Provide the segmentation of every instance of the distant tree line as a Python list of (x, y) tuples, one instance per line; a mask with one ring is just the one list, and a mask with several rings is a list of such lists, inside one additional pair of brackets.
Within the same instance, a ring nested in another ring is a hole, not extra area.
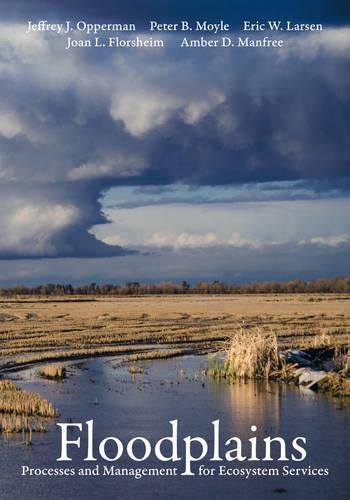
[(191, 286), (186, 280), (181, 283), (165, 282), (157, 284), (145, 284), (137, 282), (129, 282), (123, 285), (90, 283), (82, 286), (74, 286), (70, 284), (47, 284), (36, 286), (29, 286), (19, 285), (9, 288), (0, 288), (0, 296), (5, 297), (20, 295), (45, 296), (71, 296), (75, 295), (96, 296), (160, 295), (174, 294), (201, 294), (205, 295), (214, 294), (273, 294), (284, 293), (288, 294), (299, 293), (350, 293), (350, 277), (339, 277), (331, 279), (322, 279), (311, 281), (295, 280), (287, 282), (259, 282), (251, 284), (230, 284), (219, 281), (207, 282), (203, 281)]

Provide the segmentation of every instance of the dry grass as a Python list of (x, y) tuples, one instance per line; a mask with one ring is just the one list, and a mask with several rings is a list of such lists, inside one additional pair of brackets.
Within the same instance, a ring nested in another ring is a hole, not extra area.
[(248, 333), (242, 328), (234, 334), (231, 339), (228, 346), (224, 368), (226, 373), (235, 378), (251, 379), (252, 378), (270, 378), (272, 373), (276, 372), (280, 367), (278, 352), (277, 336), (272, 333), (267, 334), (257, 328), (255, 331)]
[(341, 359), (341, 369), (344, 376), (350, 377), (350, 347), (349, 347), (346, 352)]
[(341, 373), (332, 372), (328, 374), (328, 376), (318, 384), (318, 388), (323, 392), (335, 397), (350, 397), (350, 378)]
[(335, 347), (333, 357), (334, 371), (335, 371), (339, 373), (344, 377), (350, 378), (350, 347), (344, 348)]
[(46, 399), (42, 398), (39, 394), (27, 391), (23, 391), (17, 388), (16, 384), (8, 380), (2, 380), (0, 383), (0, 412), (17, 415), (29, 416), (52, 417), (56, 417), (58, 414), (56, 409)]
[(0, 393), (6, 391), (15, 391), (17, 390), (17, 386), (16, 385), (12, 380), (4, 379), (2, 380), (0, 380)]
[(332, 336), (337, 344), (347, 345), (350, 340), (350, 296), (318, 295), (314, 297), (309, 295), (199, 296), (179, 296), (99, 298), (93, 301), (61, 300), (54, 298), (48, 300), (22, 299), (0, 300), (0, 315), (13, 321), (0, 321), (0, 355), (3, 365), (23, 367), (40, 362), (49, 362), (94, 356), (128, 354), (138, 350), (137, 346), (162, 344), (176, 350), (185, 345), (205, 348), (220, 349), (237, 330), (237, 326), (243, 323), (246, 334), (253, 333), (258, 326), (263, 333), (275, 331), (283, 348), (309, 346), (318, 341), (316, 337), (326, 331)]
[(334, 335), (330, 334), (329, 332), (323, 331), (323, 332), (316, 335), (312, 338), (312, 340), (311, 344), (313, 348), (320, 348), (333, 346), (336, 344)]
[(129, 367), (129, 373), (132, 374), (141, 374), (145, 371), (144, 370), (141, 366), (134, 365)]
[(62, 365), (46, 365), (48, 366), (41, 367), (39, 370), (39, 375), (42, 377), (50, 379), (58, 380), (64, 378), (66, 375), (66, 368)]

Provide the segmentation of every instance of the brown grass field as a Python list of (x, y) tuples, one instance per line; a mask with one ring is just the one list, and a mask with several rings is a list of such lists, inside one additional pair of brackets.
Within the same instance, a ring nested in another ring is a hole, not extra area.
[(0, 355), (2, 368), (16, 368), (46, 361), (68, 360), (100, 355), (125, 354), (137, 354), (141, 351), (151, 352), (156, 344), (166, 346), (181, 355), (189, 348), (199, 352), (219, 349), (242, 325), (247, 335), (258, 327), (266, 332), (275, 331), (280, 345), (303, 347), (311, 345), (315, 336), (324, 333), (332, 335), (336, 344), (348, 345), (350, 338), (350, 295), (304, 295), (185, 295), (102, 298), (75, 298), (59, 297), (39, 298), (18, 297), (0, 300)]

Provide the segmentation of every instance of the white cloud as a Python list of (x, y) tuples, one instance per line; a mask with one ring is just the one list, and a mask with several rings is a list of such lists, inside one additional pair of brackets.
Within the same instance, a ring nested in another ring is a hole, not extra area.
[(110, 159), (103, 160), (99, 162), (89, 162), (73, 169), (68, 174), (68, 178), (73, 181), (78, 180), (90, 179), (108, 177), (125, 177), (138, 175), (146, 168), (147, 164), (146, 160), (139, 155), (135, 155), (131, 154), (127, 155), (119, 154)]
[(114, 234), (114, 235), (106, 237), (103, 240), (103, 242), (109, 245), (113, 245), (126, 246), (130, 244), (130, 242), (126, 239), (116, 234)]
[[(261, 247), (262, 243), (255, 240), (248, 239), (241, 236), (240, 233), (234, 233), (229, 239), (227, 242), (228, 245), (231, 246), (238, 248), (245, 247), (256, 248), (256, 249)], [(271, 242), (268, 244), (278, 244), (278, 242)]]
[(211, 58), (192, 60), (167, 58), (167, 52), (161, 51), (156, 54), (151, 61), (146, 57), (139, 56), (126, 59), (121, 56), (115, 60), (115, 68), (118, 68), (120, 76), (113, 88), (110, 109), (110, 113), (113, 119), (122, 121), (126, 130), (133, 136), (141, 137), (163, 126), (172, 119), (177, 119), (188, 125), (195, 125), (216, 107), (224, 102), (229, 91), (229, 86), (225, 78), (219, 72), (215, 80), (207, 78), (207, 74), (215, 63), (215, 59)]
[(78, 208), (72, 205), (26, 204), (12, 209), (9, 217), (1, 220), (0, 225), (1, 236), (0, 245), (0, 253), (13, 252), (15, 253), (20, 252), (34, 256), (41, 253), (54, 254), (55, 249), (51, 242), (52, 238), (63, 229), (73, 225), (79, 220), (80, 214)]
[(253, 248), (258, 248), (262, 246), (259, 242), (242, 237), (239, 233), (234, 233), (230, 238), (226, 239), (219, 238), (216, 233), (210, 232), (203, 234), (183, 232), (177, 235), (169, 233), (154, 233), (150, 239), (146, 241), (145, 246), (164, 247), (173, 247), (174, 249), (197, 248), (228, 246), (238, 248), (246, 247)]
[(114, 119), (123, 121), (125, 127), (129, 133), (135, 136), (141, 136), (149, 132), (153, 129), (162, 126), (169, 119), (171, 115), (179, 109), (181, 105), (180, 101), (176, 97), (166, 95), (158, 91), (154, 91), (154, 93), (140, 89), (136, 91), (126, 91), (125, 93), (116, 95), (112, 98), (111, 110), (111, 114)]
[(318, 55), (327, 54), (330, 56), (341, 56), (350, 59), (350, 28), (346, 27), (340, 28), (328, 28), (324, 31), (308, 33), (304, 36), (297, 35), (291, 36), (287, 39), (287, 43), (283, 51), (279, 51), (279, 57), (284, 57), (292, 53), (302, 58), (313, 58)]
[(223, 94), (215, 91), (205, 92), (205, 96), (199, 95), (197, 98), (190, 94), (185, 97), (181, 95), (176, 95), (165, 89), (155, 88), (146, 90), (142, 87), (132, 90), (127, 88), (122, 91), (115, 94), (112, 99), (111, 110), (112, 117), (116, 120), (121, 120), (124, 124), (127, 131), (134, 136), (142, 136), (163, 125), (173, 117), (177, 117), (183, 120), (183, 122), (190, 125), (194, 125), (207, 115), (213, 107), (224, 102), (225, 98)]
[(341, 245), (346, 244), (350, 242), (350, 235), (348, 234), (343, 234), (341, 235), (330, 236), (324, 237), (325, 236), (319, 237), (314, 237), (308, 240), (303, 240), (299, 241), (300, 246), (301, 245), (306, 245), (310, 244), (313, 245), (317, 245), (327, 247), (337, 247)]
[(18, 135), (24, 135), (29, 141), (36, 142), (40, 141), (40, 137), (38, 133), (29, 126), (24, 119), (17, 111), (0, 107), (0, 136), (1, 136), (7, 139), (12, 139)]
[(10, 62), (15, 63), (19, 62), (27, 64), (35, 63), (40, 58), (46, 57), (49, 53), (49, 47), (44, 36), (38, 32), (34, 32), (30, 34), (26, 34), (26, 28), (24, 24), (20, 23), (13, 23), (1, 22), (0, 39), (0, 45), (2, 49), (1, 56), (0, 69), (12, 71), (14, 67)]
[(6, 138), (10, 139), (14, 137), (19, 134), (23, 133), (24, 129), (22, 124), (18, 116), (13, 112), (9, 111), (5, 111), (0, 110), (0, 135)]
[[(165, 244), (173, 245), (175, 238), (181, 234), (198, 235), (205, 235), (214, 233), (219, 241), (227, 241), (233, 238), (233, 243), (237, 246), (245, 239), (251, 244), (270, 244), (274, 242), (285, 242), (305, 240), (309, 241), (314, 235), (326, 237), (336, 235), (349, 234), (350, 224), (348, 215), (350, 208), (350, 200), (346, 198), (338, 199), (274, 201), (223, 203), (208, 204), (204, 203), (191, 204), (186, 202), (162, 205), (137, 206), (136, 208), (105, 208), (104, 211), (111, 224), (95, 226), (93, 230), (98, 239), (102, 239), (117, 234), (126, 239), (134, 246), (143, 244), (150, 241), (156, 233), (159, 238), (165, 238)], [(118, 202), (118, 189), (112, 198)], [(109, 198), (109, 203), (113, 204), (113, 200)], [(239, 233), (239, 238), (234, 236)], [(127, 194), (132, 198), (133, 194)]]

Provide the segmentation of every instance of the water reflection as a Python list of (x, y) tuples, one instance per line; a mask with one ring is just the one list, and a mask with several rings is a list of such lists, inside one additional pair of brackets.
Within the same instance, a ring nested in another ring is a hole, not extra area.
[[(283, 497), (289, 500), (330, 499), (348, 500), (350, 491), (348, 465), (343, 458), (350, 445), (349, 409), (320, 396), (310, 397), (301, 393), (296, 387), (264, 381), (230, 384), (217, 382), (202, 377), (202, 369), (208, 365), (205, 357), (189, 357), (185, 358), (142, 363), (145, 372), (134, 375), (130, 374), (127, 366), (121, 366), (117, 358), (88, 360), (68, 370), (69, 377), (62, 383), (56, 385), (37, 377), (36, 370), (27, 370), (24, 380), (16, 382), (23, 388), (38, 392), (53, 403), (61, 413), (59, 421), (84, 422), (93, 417), (96, 431), (96, 441), (115, 434), (124, 442), (140, 434), (153, 442), (169, 434), (169, 420), (179, 419), (181, 439), (186, 435), (199, 436), (212, 440), (212, 421), (219, 419), (223, 438), (239, 435), (243, 441), (251, 437), (251, 424), (258, 427), (257, 435), (283, 436), (289, 443), (297, 435), (307, 435), (309, 446), (308, 463), (331, 467), (332, 473), (327, 479), (298, 477), (293, 479), (271, 478), (246, 480), (242, 479), (184, 477), (158, 479), (150, 478), (137, 481), (129, 478), (107, 479), (103, 477), (79, 478), (21, 478), (18, 472), (19, 464), (26, 464), (33, 467), (55, 467), (59, 448), (59, 434), (54, 425), (46, 434), (33, 435), (34, 447), (10, 446), (2, 449), (0, 455), (0, 491), (4, 498), (84, 499), (94, 499), (101, 495), (105, 498), (120, 498), (124, 500), (164, 498), (177, 500), (191, 498), (211, 499), (216, 498), (222, 500), (235, 498), (242, 500), (271, 499), (275, 488), (285, 489)], [(80, 450), (73, 449), (74, 466), (84, 465)], [(121, 466), (136, 466), (124, 459)], [(160, 465), (151, 461), (148, 466)], [(99, 404), (93, 405), (96, 398)]]

